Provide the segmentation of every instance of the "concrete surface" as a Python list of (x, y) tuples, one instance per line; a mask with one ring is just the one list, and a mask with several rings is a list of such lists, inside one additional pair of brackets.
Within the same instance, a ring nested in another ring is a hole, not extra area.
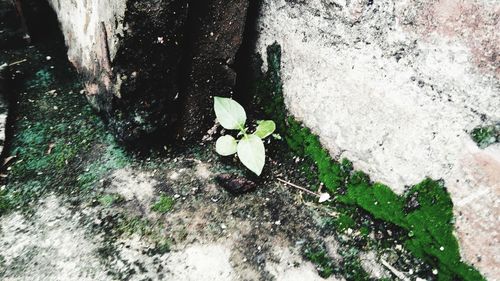
[(346, 157), (354, 162), (355, 167), (368, 173), (374, 180), (387, 184), (398, 193), (403, 193), (406, 186), (416, 184), (426, 177), (443, 178), (455, 204), (456, 229), (464, 258), (492, 280), (500, 275), (499, 237), (500, 145), (494, 145), (481, 151), (471, 139), (468, 133), (477, 126), (491, 124), (500, 120), (500, 32), (500, 3), (496, 1), (424, 0), (382, 1), (356, 0), (322, 0), (300, 1), (266, 0), (259, 24), (260, 35), (257, 50), (265, 55), (265, 48), (276, 40), (282, 47), (283, 74), (285, 99), (290, 112), (320, 136), (322, 142), (336, 158)]

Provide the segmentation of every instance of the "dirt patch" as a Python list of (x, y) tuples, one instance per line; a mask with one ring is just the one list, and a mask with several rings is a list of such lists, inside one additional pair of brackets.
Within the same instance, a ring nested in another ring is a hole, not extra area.
[[(261, 190), (257, 196), (233, 197), (206, 180), (206, 170), (197, 177), (191, 177), (202, 167), (208, 167), (209, 163), (193, 164), (191, 160), (178, 160), (176, 165), (181, 167), (181, 176), (170, 181), (157, 179), (170, 174), (162, 171), (155, 179), (150, 170), (118, 170), (96, 183), (105, 185), (103, 194), (123, 194), (121, 201), (105, 206), (91, 203), (79, 206), (71, 206), (61, 197), (50, 195), (42, 200), (31, 216), (16, 212), (2, 218), (0, 242), (2, 257), (1, 275), (9, 280), (159, 280), (172, 278), (176, 280), (200, 280), (207, 277), (213, 280), (292, 280), (306, 276), (313, 280), (320, 280), (313, 265), (302, 258), (300, 245), (306, 241), (320, 236), (318, 227), (311, 223), (310, 213), (300, 204), (274, 186), (268, 190)], [(167, 215), (151, 214), (152, 197), (164, 192), (178, 194), (174, 210)], [(169, 241), (168, 250), (159, 252), (158, 241)], [(134, 193), (129, 193), (131, 186), (135, 186)]]
[(1, 256), (0, 273), (6, 280), (110, 280), (96, 253), (97, 247), (100, 241), (99, 237), (91, 237), (86, 233), (87, 229), (80, 224), (83, 215), (79, 212), (74, 212), (58, 197), (52, 195), (39, 202), (40, 206), (32, 216), (27, 217), (17, 212), (1, 218), (0, 252)]

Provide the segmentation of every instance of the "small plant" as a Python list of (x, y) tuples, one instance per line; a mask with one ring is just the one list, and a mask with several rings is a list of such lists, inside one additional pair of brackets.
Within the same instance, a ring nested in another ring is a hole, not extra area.
[(265, 148), (262, 139), (272, 135), (276, 128), (276, 124), (270, 120), (265, 120), (257, 121), (257, 129), (251, 134), (248, 133), (248, 129), (245, 125), (247, 116), (244, 109), (240, 104), (230, 98), (214, 97), (214, 108), (217, 119), (222, 126), (228, 130), (238, 130), (238, 137), (242, 136), (239, 140), (230, 135), (221, 136), (216, 143), (216, 149), (217, 153), (223, 156), (228, 156), (236, 153), (241, 162), (249, 169), (256, 174), (260, 176), (265, 163)]

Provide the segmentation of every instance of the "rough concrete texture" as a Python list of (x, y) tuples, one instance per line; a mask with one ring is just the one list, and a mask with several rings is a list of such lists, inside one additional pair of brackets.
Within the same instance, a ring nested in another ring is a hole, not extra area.
[[(324, 279), (319, 276), (313, 264), (304, 260), (299, 249), (284, 238), (286, 231), (272, 231), (273, 235), (263, 234), (264, 237), (255, 236), (255, 232), (262, 233), (258, 225), (263, 223), (260, 217), (238, 219), (220, 210), (222, 203), (210, 200), (221, 195), (221, 189), (206, 184), (204, 174), (197, 174), (208, 165), (200, 162), (188, 168), (182, 168), (171, 173), (171, 183), (203, 181), (203, 187), (210, 195), (201, 201), (191, 201), (197, 194), (186, 194), (176, 199), (177, 208), (165, 217), (150, 211), (151, 204), (140, 205), (153, 193), (157, 197), (157, 188), (163, 187), (151, 172), (127, 169), (117, 170), (102, 181), (109, 183), (105, 193), (123, 195), (122, 207), (115, 204), (104, 208), (98, 205), (75, 206), (66, 202), (65, 198), (52, 194), (40, 201), (32, 214), (16, 212), (0, 218), (0, 276), (5, 280), (173, 280), (187, 281), (208, 280), (228, 281), (235, 280), (274, 280), (283, 281), (304, 280), (344, 280), (332, 277)], [(127, 214), (131, 219), (146, 212), (156, 223), (149, 227), (155, 227), (175, 243), (167, 253), (154, 253), (156, 245), (151, 233), (126, 233), (121, 234), (108, 225), (114, 216)], [(183, 193), (179, 186), (167, 184), (174, 188), (176, 192)], [(254, 259), (258, 261), (265, 269), (254, 265)]]
[(2, 219), (0, 246), (2, 257), (0, 271), (6, 280), (111, 280), (106, 276), (106, 272), (96, 255), (98, 238), (91, 238), (86, 235), (86, 229), (81, 227), (80, 222), (82, 218), (82, 213), (74, 213), (55, 196), (49, 196), (44, 202), (40, 202), (40, 206), (33, 218), (28, 219), (18, 212)]
[(291, 113), (318, 134), (333, 156), (352, 160), (356, 168), (366, 171), (374, 180), (387, 184), (396, 192), (403, 193), (406, 186), (416, 184), (426, 177), (443, 178), (455, 204), (456, 229), (464, 258), (492, 280), (500, 276), (499, 235), (498, 231), (500, 180), (500, 145), (494, 145), (481, 151), (468, 134), (475, 127), (500, 121), (500, 33), (500, 2), (484, 0), (467, 1), (453, 0), (407, 0), (403, 1), (381, 0), (377, 1), (363, 0), (320, 0), (304, 1), (266, 0), (259, 23), (260, 36), (257, 51), (264, 55), (266, 47), (276, 41), (282, 46), (283, 76), (285, 100)]

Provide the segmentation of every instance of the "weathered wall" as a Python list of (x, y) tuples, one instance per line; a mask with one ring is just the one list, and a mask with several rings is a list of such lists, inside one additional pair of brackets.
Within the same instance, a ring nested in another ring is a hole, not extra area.
[(130, 142), (143, 143), (168, 138), (175, 130), (179, 139), (198, 140), (209, 127), (208, 121), (215, 119), (207, 108), (211, 94), (230, 96), (236, 81), (232, 65), (241, 43), (249, 0), (212, 0), (208, 1), (168, 0), (153, 1), (135, 0), (99, 0), (77, 1), (49, 0), (57, 15), (68, 49), (68, 57), (83, 76), (89, 100), (106, 118), (112, 130), (119, 139)]
[[(108, 48), (109, 52), (109, 59), (114, 61), (118, 48), (120, 37), (124, 35), (125, 24), (123, 20), (125, 16), (126, 6), (126, 0), (86, 1), (73, 1), (49, 0), (51, 5), (57, 13), (62, 30), (65, 35), (66, 44), (69, 46), (68, 51), (68, 56), (71, 62), (78, 68), (82, 67), (86, 68), (90, 71), (96, 71), (99, 66), (95, 64), (96, 61), (105, 62), (107, 55), (107, 50), (96, 49), (96, 47)], [(102, 33), (106, 32), (107, 36)]]
[(108, 121), (111, 129), (118, 138), (125, 141), (143, 141), (150, 136), (157, 136), (174, 125), (178, 118), (179, 90), (179, 67), (184, 52), (182, 46), (188, 11), (187, 1), (179, 0), (145, 1), (127, 0), (104, 0), (74, 1), (48, 0), (57, 15), (68, 50), (68, 57), (82, 75), (89, 101)]
[(257, 51), (265, 55), (265, 48), (276, 40), (282, 47), (283, 73), (285, 100), (290, 111), (321, 137), (323, 143), (336, 158), (346, 157), (354, 162), (355, 167), (369, 173), (372, 179), (387, 184), (397, 192), (402, 193), (407, 185), (416, 184), (426, 177), (443, 178), (455, 204), (456, 229), (464, 258), (492, 280), (500, 275), (499, 236), (498, 230), (500, 183), (500, 144), (482, 150), (470, 139), (469, 132), (477, 126), (495, 123), (500, 120), (500, 2), (484, 0), (465, 1), (457, 0), (312, 0), (308, 1), (288, 0), (265, 0), (259, 25), (260, 35)]

